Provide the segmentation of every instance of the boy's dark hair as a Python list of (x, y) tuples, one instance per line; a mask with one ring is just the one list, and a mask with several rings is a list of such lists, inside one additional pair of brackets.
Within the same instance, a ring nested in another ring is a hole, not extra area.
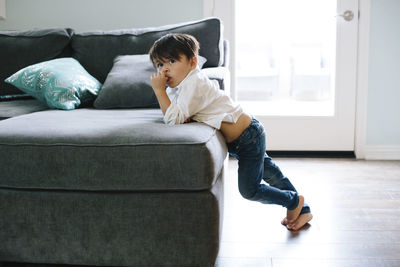
[(189, 59), (193, 57), (198, 56), (198, 52), (200, 48), (199, 42), (192, 36), (187, 34), (172, 33), (165, 35), (156, 41), (155, 42), (149, 52), (150, 58), (153, 63), (161, 62), (166, 59), (170, 59), (179, 60), (182, 54), (186, 56)]

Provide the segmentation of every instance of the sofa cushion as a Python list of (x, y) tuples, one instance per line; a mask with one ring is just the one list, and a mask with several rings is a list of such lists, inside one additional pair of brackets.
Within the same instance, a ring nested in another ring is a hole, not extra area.
[(220, 132), (202, 123), (190, 123), (174, 126), (163, 124), (161, 109), (107, 110), (85, 109), (68, 111), (58, 110), (47, 110), (0, 121), (0, 157), (3, 161), (0, 165), (0, 187), (78, 190), (122, 190), (145, 191), (180, 190), (201, 190), (211, 188), (221, 171), (227, 154), (226, 144)]
[(158, 102), (150, 83), (150, 76), (156, 72), (156, 70), (151, 61), (148, 54), (143, 55), (137, 55), (117, 56), (112, 69), (108, 75), (94, 103), (94, 107), (99, 109), (118, 108), (132, 108), (155, 107), (159, 107)]
[(12, 84), (18, 88), (46, 104), (51, 108), (55, 108), (69, 110), (74, 109), (80, 106), (84, 106), (91, 105), (95, 97), (101, 88), (101, 84), (84, 69), (77, 60), (70, 58), (60, 58), (35, 64), (22, 69), (15, 73), (5, 80), (8, 83)]
[(24, 100), (17, 100), (0, 102), (0, 120), (2, 120), (14, 117), (31, 113), (48, 109), (47, 105), (46, 105), (39, 101), (35, 99), (28, 99)]
[(69, 44), (72, 33), (72, 29), (39, 29), (41, 30), (19, 31), (0, 31), (0, 56), (1, 60), (0, 67), (0, 95), (4, 96), (5, 95), (11, 96), (15, 95), (26, 94), (10, 84), (6, 84), (3, 80), (24, 67), (40, 62), (52, 59), (62, 55)]
[[(99, 109), (120, 108), (132, 108), (155, 107), (159, 107), (157, 99), (153, 91), (150, 80), (151, 75), (155, 73), (156, 70), (147, 53), (142, 55), (129, 55), (117, 56), (114, 61), (114, 64), (105, 81), (94, 103), (94, 107)], [(201, 68), (207, 60), (204, 57), (198, 56), (198, 65)]]
[(113, 65), (113, 61), (116, 56), (121, 55), (146, 54), (154, 42), (164, 35), (170, 32), (191, 34), (197, 38), (200, 43), (200, 55), (208, 59), (203, 67), (215, 67), (223, 65), (223, 41), (221, 20), (214, 18), (191, 22), (158, 27), (135, 29), (108, 31), (85, 32), (73, 35), (71, 45), (72, 45), (74, 57), (84, 66), (86, 70), (98, 79), (102, 83), (104, 82)]

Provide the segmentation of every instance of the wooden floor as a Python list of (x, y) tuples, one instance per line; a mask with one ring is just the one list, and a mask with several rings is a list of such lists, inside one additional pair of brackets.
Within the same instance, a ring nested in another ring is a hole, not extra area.
[(274, 160), (287, 177), (288, 176), (299, 192), (305, 196), (306, 201), (311, 207), (314, 218), (307, 227), (297, 232), (290, 232), (279, 223), (285, 215), (285, 209), (279, 206), (265, 205), (245, 200), (240, 195), (237, 188), (237, 161), (229, 159), (229, 174), (226, 180), (224, 225), (220, 250), (216, 267), (240, 267), (323, 266), (341, 267), (346, 266), (400, 266), (400, 161), (360, 161), (352, 159), (310, 159), (276, 158)]

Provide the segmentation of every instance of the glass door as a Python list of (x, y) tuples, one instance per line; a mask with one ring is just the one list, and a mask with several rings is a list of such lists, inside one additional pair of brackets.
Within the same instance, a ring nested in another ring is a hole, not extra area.
[(358, 13), (358, 0), (236, 0), (235, 35), (236, 83), (234, 97), (247, 111), (262, 121), (267, 131), (268, 150), (279, 150), (354, 151), (354, 133), (357, 45)]

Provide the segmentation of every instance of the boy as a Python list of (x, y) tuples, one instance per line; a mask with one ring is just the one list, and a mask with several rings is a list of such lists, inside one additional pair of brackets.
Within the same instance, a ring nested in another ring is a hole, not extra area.
[[(205, 123), (221, 131), (227, 143), (229, 154), (238, 159), (239, 166), (238, 170), (239, 190), (244, 198), (266, 204), (278, 204), (287, 208), (287, 214), (281, 223), (291, 230), (298, 230), (312, 219), (309, 206), (304, 203), (304, 197), (300, 195), (289, 181), (266, 153), (265, 134), (263, 126), (254, 118), (245, 113), (240, 106), (234, 102), (220, 90), (217, 82), (209, 80), (201, 71), (197, 65), (199, 46), (198, 41), (192, 36), (185, 34), (167, 34), (155, 42), (149, 52), (150, 58), (158, 71), (151, 76), (151, 83), (161, 109), (164, 115), (164, 122), (172, 125), (185, 123), (192, 120)], [(269, 186), (261, 183), (262, 178)]]

